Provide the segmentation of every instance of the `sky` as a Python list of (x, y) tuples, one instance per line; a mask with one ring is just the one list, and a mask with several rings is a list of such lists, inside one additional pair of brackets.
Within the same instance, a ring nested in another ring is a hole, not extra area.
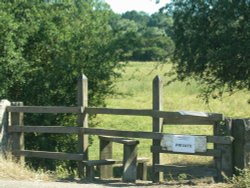
[(125, 13), (123, 12), (134, 10), (139, 11), (143, 11), (148, 13), (149, 14), (155, 13), (156, 12), (167, 3), (171, 0), (160, 0), (160, 3), (156, 4), (155, 1), (156, 0), (105, 0), (105, 2), (109, 4), (112, 9), (115, 13)]

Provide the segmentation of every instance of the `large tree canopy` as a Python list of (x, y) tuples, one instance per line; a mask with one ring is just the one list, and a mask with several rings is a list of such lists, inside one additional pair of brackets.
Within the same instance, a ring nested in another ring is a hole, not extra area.
[[(113, 78), (116, 76), (115, 68), (119, 66), (117, 57), (117, 53), (113, 48), (114, 41), (111, 28), (109, 22), (111, 12), (102, 1), (94, 0), (63, 0), (59, 1), (23, 0), (7, 1), (0, 1), (0, 98), (6, 98), (12, 101), (23, 101), (25, 105), (45, 105), (76, 106), (76, 84), (79, 77), (83, 73), (89, 78), (89, 101), (90, 105), (98, 105), (103, 104), (104, 98), (111, 90)], [(25, 137), (27, 149), (50, 151), (76, 152), (76, 135), (60, 135), (30, 134)], [(62, 116), (33, 114), (25, 117), (25, 124), (34, 125), (61, 125), (72, 126), (76, 125), (74, 116), (60, 115)], [(45, 166), (53, 170), (56, 166), (55, 161), (39, 160), (32, 160), (36, 167)], [(65, 165), (71, 170), (72, 165)]]
[(223, 93), (225, 91), (231, 91), (240, 89), (246, 89), (250, 90), (250, 5), (250, 0), (173, 0), (172, 3), (168, 7), (168, 13), (173, 16), (173, 30), (174, 36), (173, 38), (176, 46), (174, 56), (174, 61), (177, 74), (179, 79), (182, 80), (187, 78), (194, 77), (206, 86), (205, 91), (207, 97), (213, 92)]

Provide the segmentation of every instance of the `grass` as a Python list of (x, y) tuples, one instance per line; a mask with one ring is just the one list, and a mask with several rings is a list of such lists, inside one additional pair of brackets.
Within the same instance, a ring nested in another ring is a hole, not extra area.
[[(250, 99), (250, 94), (246, 92), (239, 92), (231, 96), (225, 96), (221, 99), (212, 100), (209, 105), (205, 104), (203, 100), (197, 96), (199, 95), (200, 89), (199, 85), (193, 81), (189, 84), (177, 81), (169, 85), (165, 85), (169, 80), (169, 78), (163, 75), (171, 69), (171, 64), (162, 64), (160, 65), (154, 62), (129, 62), (122, 73), (122, 77), (115, 82), (115, 89), (118, 94), (108, 97), (106, 101), (108, 107), (119, 108), (152, 109), (152, 81), (155, 76), (159, 75), (164, 84), (164, 110), (169, 111), (186, 110), (212, 112), (222, 113), (226, 116), (233, 117), (250, 117), (248, 99)], [(95, 121), (98, 122), (97, 128), (124, 130), (145, 131), (151, 131), (152, 118), (124, 116), (98, 115)], [(164, 127), (164, 132), (179, 134), (203, 134), (212, 135), (212, 126), (182, 126), (170, 125)], [(163, 163), (207, 163), (211, 162), (211, 158), (203, 157), (186, 156), (178, 155), (165, 155), (162, 157)], [(139, 151), (139, 156), (147, 157), (151, 157), (150, 147), (151, 145), (151, 141), (143, 139), (145, 140), (140, 140)], [(94, 136), (94, 142), (90, 149), (90, 159), (98, 159), (98, 152), (99, 148), (98, 143), (98, 138)], [(114, 144), (114, 157), (121, 158), (122, 152), (121, 146), (118, 144)]]
[(39, 180), (43, 180), (47, 181), (51, 180), (51, 178), (49, 174), (42, 171), (35, 171), (27, 167), (25, 167), (22, 165), (11, 160), (10, 156), (6, 158), (1, 155), (0, 156), (0, 179), (4, 179), (23, 180), (33, 180), (31, 181)]

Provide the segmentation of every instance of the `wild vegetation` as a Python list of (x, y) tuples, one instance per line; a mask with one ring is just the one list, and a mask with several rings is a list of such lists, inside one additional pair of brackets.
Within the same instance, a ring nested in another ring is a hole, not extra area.
[(173, 58), (174, 56), (175, 71), (179, 80), (194, 78), (204, 86), (203, 94), (206, 99), (210, 97), (220, 97), (225, 92), (233, 92), (239, 90), (246, 89), (250, 90), (250, 60), (249, 56), (250, 44), (250, 21), (249, 17), (250, 13), (250, 3), (248, 0), (234, 1), (224, 0), (226, 1), (211, 0), (213, 1), (187, 0), (183, 1), (179, 0), (173, 0), (171, 4), (167, 6), (169, 15), (172, 15), (173, 21), (173, 39), (176, 47)]
[[(0, 98), (6, 98), (12, 101), (23, 101), (25, 105), (45, 105), (76, 106), (76, 83), (82, 72), (89, 78), (89, 106), (102, 106), (132, 108), (151, 108), (151, 83), (154, 76), (158, 74), (164, 79), (165, 100), (164, 105), (164, 110), (187, 110), (216, 112), (235, 117), (249, 117), (249, 74), (250, 70), (249, 55), (249, 1), (185, 1), (175, 0), (161, 12), (151, 15), (141, 12), (131, 11), (118, 16), (101, 0), (62, 0), (58, 1), (18, 0), (6, 0), (0, 2), (0, 79), (5, 81), (0, 82)], [(30, 149), (51, 151), (76, 152), (76, 136), (33, 134), (27, 134), (26, 139), (26, 149)], [(124, 130), (151, 130), (151, 118), (114, 117), (108, 116), (98, 116), (90, 120), (90, 126)], [(76, 117), (63, 115), (39, 115), (25, 116), (25, 124), (34, 125), (59, 125), (76, 126)], [(28, 159), (28, 163), (37, 169), (41, 167), (50, 170), (60, 171), (64, 169), (71, 174), (75, 173), (76, 163), (47, 160)], [(180, 130), (177, 126), (171, 125), (163, 128), (165, 132), (178, 133), (212, 134), (211, 126), (204, 127), (186, 126)], [(163, 159), (166, 163), (209, 163), (210, 158), (186, 158), (166, 155)], [(141, 140), (139, 155), (151, 157), (149, 149), (150, 141)], [(97, 138), (92, 137), (91, 158), (96, 157), (97, 145)], [(147, 61), (158, 60), (166, 63), (141, 62), (119, 63), (128, 60)], [(209, 102), (196, 97), (202, 93), (206, 100), (211, 97)], [(231, 96), (223, 91), (238, 91)], [(121, 157), (118, 148), (115, 156)]]

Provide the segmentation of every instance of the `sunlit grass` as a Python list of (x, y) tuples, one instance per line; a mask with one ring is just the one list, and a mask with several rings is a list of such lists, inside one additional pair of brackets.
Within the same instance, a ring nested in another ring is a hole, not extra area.
[[(177, 81), (169, 85), (165, 84), (171, 79), (163, 75), (171, 69), (171, 64), (158, 64), (154, 62), (129, 62), (122, 73), (122, 77), (115, 82), (115, 89), (118, 94), (108, 97), (106, 101), (107, 107), (120, 108), (147, 109), (152, 109), (152, 81), (155, 76), (159, 75), (164, 85), (164, 111), (171, 111), (186, 110), (212, 112), (222, 113), (226, 116), (235, 117), (250, 117), (249, 105), (247, 101), (250, 97), (249, 92), (239, 92), (231, 96), (226, 96), (221, 99), (211, 100), (208, 106), (202, 99), (198, 97), (200, 89), (196, 82), (186, 83)], [(152, 119), (143, 117), (125, 116), (99, 115), (95, 121), (99, 122), (98, 128), (140, 131), (152, 131)], [(212, 135), (212, 126), (180, 126), (172, 125), (170, 126), (164, 126), (164, 132), (176, 134), (193, 134)], [(177, 155), (163, 155), (163, 161), (167, 163), (176, 163), (180, 162), (185, 163), (208, 163), (212, 158)], [(151, 157), (150, 147), (151, 145), (151, 140), (141, 139), (139, 147), (139, 156), (147, 157)], [(98, 158), (99, 144), (98, 139), (96, 136), (90, 150), (90, 158)], [(115, 143), (114, 150), (114, 157), (121, 158), (122, 153), (123, 151), (121, 145)]]

